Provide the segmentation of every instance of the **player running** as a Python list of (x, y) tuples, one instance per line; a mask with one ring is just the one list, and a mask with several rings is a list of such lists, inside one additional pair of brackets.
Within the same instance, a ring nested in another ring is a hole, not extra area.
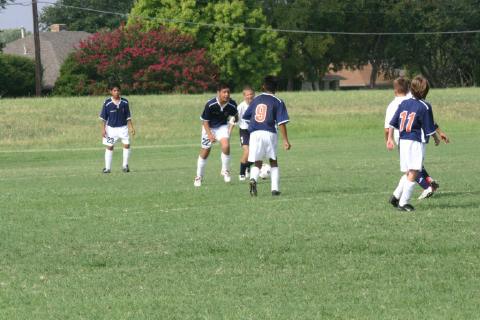
[(429, 91), (429, 83), (423, 76), (416, 76), (411, 83), (411, 91), (413, 98), (404, 101), (400, 104), (391, 121), (386, 145), (389, 150), (394, 150), (394, 129), (399, 129), (399, 135), (400, 165), (401, 171), (405, 173), (401, 178), (390, 200), (391, 205), (398, 205), (398, 209), (402, 211), (414, 211), (414, 207), (409, 202), (418, 174), (422, 169), (426, 146), (431, 135), (434, 138), (437, 145), (440, 141), (436, 133), (436, 131), (431, 104), (424, 101)]
[(238, 119), (237, 105), (235, 101), (230, 98), (230, 87), (226, 84), (219, 84), (217, 88), (217, 96), (208, 101), (200, 118), (203, 121), (200, 153), (197, 162), (197, 171), (193, 186), (197, 187), (201, 186), (208, 157), (213, 143), (219, 141), (222, 149), (221, 158), (222, 166), (221, 173), (226, 183), (230, 183), (231, 179), (229, 168), (230, 166), (230, 157), (229, 130), (228, 121), (230, 117), (234, 117), (236, 122)]
[(279, 183), (279, 171), (276, 151), (278, 139), (276, 125), (279, 129), (283, 140), (284, 149), (288, 151), (291, 147), (288, 138), (286, 125), (289, 120), (287, 109), (283, 101), (279, 99), (274, 95), (277, 87), (277, 80), (272, 76), (268, 76), (264, 78), (263, 85), (264, 92), (254, 98), (243, 116), (244, 119), (249, 121), (250, 142), (248, 160), (256, 164), (251, 168), (250, 177), (250, 194), (257, 197), (257, 183), (262, 162), (265, 157), (269, 157), (271, 168), (271, 191), (273, 196), (280, 196)]
[(135, 130), (131, 118), (129, 103), (127, 99), (120, 97), (121, 90), (119, 85), (115, 84), (109, 87), (111, 97), (105, 100), (100, 114), (103, 143), (106, 147), (105, 154), (105, 168), (103, 169), (103, 173), (110, 173), (114, 146), (117, 141), (121, 139), (123, 146), (123, 161), (122, 168), (123, 172), (127, 173), (130, 171), (128, 162), (130, 155), (130, 147), (129, 128), (133, 137), (135, 134)]

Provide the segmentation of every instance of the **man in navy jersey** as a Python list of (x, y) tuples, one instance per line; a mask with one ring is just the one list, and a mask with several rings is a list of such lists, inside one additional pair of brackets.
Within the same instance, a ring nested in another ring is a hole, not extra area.
[(406, 173), (402, 177), (389, 202), (393, 204), (398, 203), (398, 209), (402, 211), (413, 211), (414, 207), (409, 202), (418, 174), (422, 170), (425, 153), (425, 148), (430, 136), (434, 137), (436, 145), (440, 141), (436, 133), (436, 129), (431, 105), (424, 101), (429, 91), (429, 85), (427, 79), (421, 76), (416, 76), (411, 83), (411, 91), (413, 98), (405, 100), (400, 104), (390, 123), (387, 142), (387, 147), (390, 151), (394, 149), (394, 129), (399, 130), (400, 139), (399, 143), (400, 155), (400, 163), (401, 171)]
[(128, 100), (120, 97), (120, 86), (115, 84), (109, 87), (111, 95), (111, 97), (105, 100), (100, 114), (103, 143), (106, 147), (105, 156), (105, 168), (103, 169), (103, 173), (110, 173), (113, 154), (114, 145), (120, 138), (123, 145), (123, 163), (122, 167), (124, 172), (126, 173), (130, 171), (128, 163), (130, 152), (129, 127), (132, 135), (135, 135), (135, 130), (132, 123)]
[(268, 157), (270, 162), (271, 170), (271, 189), (272, 195), (276, 196), (280, 195), (279, 184), (279, 171), (276, 151), (278, 139), (277, 132), (277, 126), (280, 131), (283, 141), (284, 149), (289, 150), (291, 145), (288, 139), (286, 124), (289, 122), (289, 118), (285, 103), (274, 95), (277, 87), (277, 80), (272, 76), (268, 76), (264, 78), (263, 85), (264, 92), (255, 97), (243, 115), (243, 119), (249, 121), (250, 142), (249, 149), (248, 161), (254, 163), (250, 173), (250, 194), (257, 197), (257, 183), (263, 159)]
[(230, 98), (230, 89), (228, 85), (223, 83), (218, 85), (217, 90), (217, 96), (209, 100), (206, 104), (203, 112), (200, 118), (203, 121), (200, 153), (197, 162), (197, 171), (194, 183), (194, 187), (201, 187), (203, 178), (205, 166), (213, 143), (219, 141), (222, 149), (221, 158), (222, 165), (221, 174), (224, 178), (225, 183), (229, 183), (231, 180), (229, 168), (230, 164), (230, 158), (229, 129), (228, 122), (230, 117), (234, 117), (236, 122), (238, 119), (237, 105), (235, 101)]

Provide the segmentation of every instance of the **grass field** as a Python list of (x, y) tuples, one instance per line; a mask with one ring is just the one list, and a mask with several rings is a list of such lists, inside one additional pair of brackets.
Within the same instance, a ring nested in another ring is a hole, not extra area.
[[(193, 186), (200, 136), (199, 115), (208, 96), (129, 96), (137, 134), (132, 143), (131, 174), (122, 174), (120, 148), (115, 152), (113, 174), (102, 176), (103, 153), (97, 116), (103, 101), (100, 97), (0, 100), (0, 315), (0, 319), (476, 319), (480, 313), (480, 149), (478, 145), (480, 130), (479, 89), (432, 90), (430, 97), (437, 120), (451, 138), (452, 144), (428, 147), (426, 166), (442, 187), (432, 199), (414, 202), (416, 213), (398, 213), (386, 202), (400, 177), (397, 153), (386, 151), (383, 140), (384, 109), (391, 99), (391, 91), (292, 93), (279, 94), (288, 104), (291, 120), (288, 128), (292, 147), (290, 152), (280, 151), (281, 182), (282, 196), (271, 198), (268, 181), (260, 183), (258, 198), (250, 199), (247, 184), (234, 180), (227, 186), (220, 176), (219, 147), (215, 146), (209, 160), (204, 186), (196, 191)], [(240, 150), (236, 132), (232, 144), (233, 174), (236, 179)]]

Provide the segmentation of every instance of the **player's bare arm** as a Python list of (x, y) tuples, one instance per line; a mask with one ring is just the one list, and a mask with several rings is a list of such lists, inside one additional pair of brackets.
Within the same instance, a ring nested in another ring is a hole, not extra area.
[(388, 137), (389, 129), (387, 128), (384, 129), (384, 134), (385, 142), (387, 142), (388, 141)]
[(290, 150), (291, 149), (291, 145), (288, 139), (288, 137), (286, 125), (285, 123), (279, 125), (280, 133), (281, 133), (284, 146), (285, 151), (286, 150)]
[(393, 134), (394, 130), (393, 128), (389, 128), (388, 131), (388, 138), (386, 144), (387, 149), (389, 150), (393, 150), (394, 148), (394, 143)]
[(128, 126), (130, 130), (130, 132), (132, 135), (133, 136), (134, 136), (136, 132), (131, 119), (130, 118), (127, 122)]
[(210, 128), (209, 122), (207, 121), (203, 121), (203, 127), (204, 127), (208, 137), (211, 142), (214, 143), (216, 141), (215, 137), (212, 132)]
[(102, 120), (101, 121), (101, 127), (102, 137), (106, 137), (106, 121)]
[(439, 128), (441, 127), (437, 127), (436, 132), (441, 140), (445, 142), (444, 143), (448, 144), (450, 141), (448, 137), (445, 132), (441, 129)]

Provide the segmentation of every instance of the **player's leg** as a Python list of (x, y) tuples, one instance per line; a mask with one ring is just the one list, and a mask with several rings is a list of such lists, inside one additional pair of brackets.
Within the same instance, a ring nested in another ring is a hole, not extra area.
[(197, 161), (197, 166), (196, 175), (194, 179), (194, 185), (195, 187), (199, 187), (201, 186), (208, 157), (209, 156), (212, 144), (207, 135), (204, 129), (202, 129), (201, 146), (201, 147)]
[(227, 138), (222, 138), (218, 141), (220, 141), (221, 149), (221, 160), (222, 166), (221, 173), (224, 177), (224, 181), (228, 183), (229, 182), (231, 181), (230, 172), (230, 146), (229, 139)]
[(416, 183), (416, 179), (418, 175), (419, 171), (420, 170), (409, 170), (407, 174), (407, 178), (404, 184), (403, 189), (402, 196), (400, 197), (399, 204), (399, 209), (403, 211), (414, 211), (413, 207), (409, 203), (411, 196), (412, 193)]
[(277, 196), (280, 195), (279, 182), (280, 177), (278, 164), (278, 160), (276, 159), (269, 159), (271, 168), (270, 174), (271, 182), (271, 191), (273, 196)]
[(117, 139), (115, 128), (110, 127), (106, 125), (106, 137), (103, 138), (103, 143), (106, 147), (105, 154), (105, 166), (103, 170), (103, 173), (110, 173), (111, 171), (111, 167), (113, 156), (114, 145)]
[(128, 128), (129, 127), (125, 126), (120, 129), (120, 134), (123, 146), (123, 157), (122, 168), (123, 172), (127, 173), (130, 172), (129, 165), (129, 160), (131, 152)]
[(111, 146), (107, 146), (105, 152), (105, 166), (103, 170), (103, 173), (110, 173), (111, 171), (111, 167), (113, 156), (113, 152), (114, 148), (113, 145)]
[(404, 182), (402, 194), (399, 200), (399, 204), (398, 209), (404, 211), (412, 211), (415, 209), (409, 203), (413, 190), (415, 186), (417, 177), (423, 166), (424, 149), (422, 143), (415, 141), (401, 140), (401, 153), (400, 157), (403, 171), (407, 171), (407, 178), (405, 182)]
[(257, 131), (250, 134), (250, 139), (248, 161), (255, 164), (251, 167), (250, 174), (250, 196), (257, 196), (257, 184), (264, 156), (263, 153), (261, 135), (261, 131)]
[(248, 161), (248, 157), (249, 149), (248, 145), (242, 145), (242, 155), (240, 161), (240, 167), (239, 180), (243, 181), (246, 179), (247, 169), (249, 168), (250, 164)]
[(405, 182), (407, 179), (407, 175), (405, 174), (403, 174), (400, 179), (398, 184), (391, 197), (389, 201), (392, 206), (397, 207), (403, 191), (403, 187)]

